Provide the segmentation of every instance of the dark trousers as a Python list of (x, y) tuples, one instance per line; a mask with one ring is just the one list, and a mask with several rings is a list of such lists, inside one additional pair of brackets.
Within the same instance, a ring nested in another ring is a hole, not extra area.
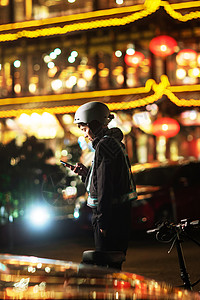
[(108, 226), (106, 229), (106, 235), (104, 236), (100, 231), (98, 220), (98, 209), (93, 209), (92, 223), (93, 227), (95, 246), (95, 250), (100, 251), (122, 251), (126, 256), (126, 253), (130, 236), (131, 226), (131, 201), (122, 204), (113, 206), (109, 217)]

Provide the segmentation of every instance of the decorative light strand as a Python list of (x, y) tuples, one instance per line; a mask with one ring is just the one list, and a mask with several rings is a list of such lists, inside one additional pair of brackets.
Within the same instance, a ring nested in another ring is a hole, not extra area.
[[(184, 15), (180, 14), (182, 13), (177, 12), (174, 10), (172, 5), (167, 2), (166, 2), (163, 4), (164, 8), (169, 15), (173, 18), (178, 20), (182, 22), (186, 22), (190, 20), (200, 18), (200, 11), (191, 12)], [(200, 1), (195, 1), (195, 5), (196, 3), (199, 8), (200, 5)], [(194, 6), (189, 6), (191, 7), (186, 7), (189, 8)], [(180, 4), (179, 8), (179, 10), (181, 6)]]
[(164, 92), (164, 93), (170, 100), (172, 102), (175, 104), (180, 107), (187, 107), (196, 106), (200, 106), (200, 99), (198, 100), (192, 99), (188, 100), (184, 99), (180, 99), (170, 91), (166, 89)]
[[(170, 84), (167, 75), (161, 75), (161, 82), (158, 84), (152, 79), (147, 80), (145, 87), (141, 88), (124, 89), (116, 90), (109, 90), (105, 91), (91, 92), (72, 94), (68, 94), (56, 95), (57, 101), (83, 99), (88, 99), (101, 98), (107, 96), (126, 95), (130, 95), (142, 93), (148, 93), (152, 90), (154, 94), (136, 100), (117, 102), (107, 103), (108, 107), (112, 110), (126, 110), (144, 106), (155, 102), (160, 99), (164, 95), (166, 95), (170, 101), (180, 107), (200, 106), (200, 99), (198, 100), (192, 99), (188, 100), (184, 99), (180, 99), (172, 92), (181, 92), (192, 91), (192, 86), (170, 86)], [(23, 113), (31, 114), (33, 112), (41, 113), (45, 111), (50, 113), (57, 114), (74, 113), (79, 106), (77, 105), (70, 105), (64, 106), (47, 108), (45, 107), (41, 108), (9, 110), (0, 111), (0, 118), (6, 118), (19, 116)], [(38, 98), (30, 97), (2, 99), (1, 98), (0, 105), (25, 103), (29, 102), (48, 102), (54, 101), (56, 100), (49, 97), (43, 96), (39, 97), (35, 96)], [(200, 91), (200, 85), (194, 85), (194, 91)], [(72, 95), (76, 97), (72, 99)], [(16, 103), (17, 99), (19, 101)], [(31, 98), (31, 101), (28, 99)]]
[(71, 101), (81, 99), (90, 99), (102, 97), (123, 96), (127, 95), (140, 94), (148, 93), (151, 91), (152, 87), (155, 83), (154, 79), (150, 79), (146, 81), (145, 87), (133, 88), (126, 89), (106, 90), (99, 91), (85, 92), (75, 93), (51, 95), (37, 96), (24, 97), (8, 98), (0, 99), (0, 106), (22, 104), (31, 103), (46, 102), (50, 102), (55, 101), (53, 102), (62, 101)]
[(83, 13), (71, 15), (56, 17), (39, 20), (34, 20), (15, 23), (4, 24), (0, 25), (0, 31), (6, 31), (35, 27), (39, 27), (47, 25), (51, 25), (54, 24), (71, 22), (76, 21), (83, 21), (89, 19), (114, 15), (121, 14), (129, 13), (143, 10), (144, 9), (144, 5), (133, 5), (135, 6), (130, 6), (124, 7), (114, 8), (103, 10), (87, 12), (88, 13)]
[[(169, 4), (169, 1), (154, 0), (153, 5), (151, 0), (146, 0), (144, 5), (140, 5), (136, 6), (132, 6), (129, 11), (139, 10), (129, 15), (119, 18), (100, 19), (92, 21), (68, 24), (63, 27), (59, 26), (47, 28), (42, 28), (34, 30), (25, 30), (22, 28), (29, 27), (27, 28), (34, 27), (45, 26), (49, 24), (53, 24), (72, 21), (81, 20), (115, 14), (122, 13), (121, 8), (106, 10), (98, 12), (94, 12), (79, 14), (76, 18), (76, 16), (69, 18), (69, 16), (49, 19), (37, 21), (28, 21), (19, 23), (9, 24), (0, 25), (0, 31), (15, 30), (21, 28), (21, 30), (17, 32), (13, 33), (6, 33), (0, 35), (0, 42), (14, 41), (23, 37), (28, 38), (35, 38), (45, 36), (60, 35), (76, 31), (90, 30), (90, 29), (114, 26), (123, 26), (145, 17), (153, 13), (161, 7), (159, 6), (163, 6), (166, 11), (172, 18), (177, 19), (182, 22), (185, 22), (189, 20), (200, 18), (200, 11), (191, 12), (185, 15), (183, 15), (175, 10), (175, 8), (178, 10), (186, 8), (200, 7), (200, 1), (194, 1), (183, 3)], [(126, 9), (126, 13), (128, 12)]]
[[(21, 29), (34, 27), (38, 27), (60, 23), (64, 23), (83, 20), (83, 21), (88, 19), (108, 16), (129, 13), (138, 11), (137, 12), (145, 10), (153, 12), (157, 10), (161, 5), (165, 8), (167, 12), (175, 18), (184, 17), (183, 20), (188, 18), (191, 19), (196, 17), (196, 13), (199, 14), (199, 11), (195, 12), (195, 15), (193, 15), (193, 12), (187, 14), (183, 16), (180, 14), (176, 14), (176, 10), (186, 9), (191, 8), (200, 7), (200, 1), (193, 1), (183, 2), (171, 4), (167, 1), (155, 0), (154, 1), (150, 0), (146, 0), (144, 5), (138, 5), (123, 7), (107, 9), (105, 10), (95, 11), (67, 16), (63, 16), (51, 18), (40, 20), (33, 20), (15, 23), (4, 24), (0, 25), (0, 31), (7, 31)], [(115, 22), (116, 18), (112, 18), (114, 19), (109, 19), (113, 22), (111, 25), (112, 27)]]
[(44, 28), (33, 30), (23, 30), (15, 33), (1, 34), (0, 37), (0, 42), (3, 42), (16, 40), (23, 37), (26, 38), (35, 38), (43, 36), (61, 35), (64, 34), (71, 32), (87, 30), (98, 28), (114, 26), (123, 26), (128, 24), (145, 17), (153, 13), (157, 8), (158, 10), (159, 6), (155, 6), (151, 7), (150, 6), (139, 12), (136, 12), (127, 16), (125, 16), (121, 18), (116, 18), (104, 19), (86, 22), (68, 24), (62, 27), (58, 26), (49, 28)]

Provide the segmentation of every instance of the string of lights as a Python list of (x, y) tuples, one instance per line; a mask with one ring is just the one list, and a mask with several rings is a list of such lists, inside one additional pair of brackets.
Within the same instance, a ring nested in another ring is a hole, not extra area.
[(187, 107), (196, 106), (200, 106), (200, 99), (198, 100), (192, 99), (188, 100), (184, 99), (180, 99), (170, 91), (166, 89), (164, 92), (164, 93), (170, 100), (172, 102), (175, 104), (180, 107)]
[[(71, 21), (83, 20), (82, 21), (62, 26), (54, 26), (50, 28), (39, 28), (32, 30), (24, 30), (24, 28), (37, 27), (45, 26), (50, 24), (54, 24), (64, 22), (68, 22), (70, 21), (69, 17), (60, 17), (51, 19), (36, 21), (29, 21), (18, 23), (2, 25), (0, 27), (0, 31), (13, 30), (20, 29), (19, 31), (12, 33), (4, 33), (0, 34), (0, 42), (13, 41), (22, 38), (36, 38), (44, 36), (61, 35), (71, 32), (79, 31), (88, 30), (96, 28), (102, 28), (114, 26), (123, 26), (148, 16), (156, 11), (162, 6), (171, 17), (180, 21), (185, 22), (189, 20), (200, 18), (200, 10), (193, 11), (184, 15), (177, 11), (186, 8), (192, 8), (196, 7), (199, 9), (200, 5), (200, 1), (190, 1), (183, 3), (170, 4), (168, 1), (155, 0), (155, 1), (146, 0), (144, 5), (133, 6), (129, 8), (129, 12), (133, 12), (127, 16), (109, 18), (105, 19), (105, 14), (108, 17), (110, 10), (101, 10), (96, 16), (96, 12), (91, 12), (86, 14), (80, 14)], [(84, 21), (90, 18), (98, 17), (104, 16), (104, 18), (96, 20), (90, 21)], [(124, 8), (117, 8), (114, 12), (115, 14), (124, 12)]]
[(112, 9), (93, 11), (84, 13), (68, 15), (64, 16), (57, 17), (53, 17), (40, 20), (34, 20), (15, 23), (4, 24), (0, 25), (0, 31), (7, 31), (21, 29), (25, 28), (38, 27), (42, 26), (55, 24), (60, 23), (64, 23), (83, 20), (82, 21), (93, 18), (98, 18), (98, 17), (115, 15), (119, 13), (122, 14), (134, 12), (143, 10), (144, 6), (142, 5), (133, 5), (135, 6), (131, 6), (116, 8), (110, 8)]
[[(147, 5), (141, 11), (132, 13), (132, 14), (120, 18), (116, 18), (102, 19), (92, 21), (67, 24), (62, 27), (60, 26), (56, 26), (49, 28), (44, 28), (33, 30), (21, 30), (15, 33), (8, 33), (0, 35), (0, 42), (12, 41), (23, 37), (28, 38), (35, 38), (43, 36), (62, 35), (71, 32), (87, 30), (98, 28), (114, 26), (122, 26), (126, 25), (151, 14), (160, 7), (153, 5), (154, 6)], [(104, 11), (101, 11), (102, 16), (104, 16)], [(42, 20), (40, 25), (42, 27)], [(92, 18), (92, 11), (91, 16)], [(84, 13), (83, 16), (84, 18)], [(59, 22), (59, 17), (58, 20)]]
[[(178, 20), (182, 22), (186, 22), (190, 20), (200, 18), (200, 11), (191, 12), (184, 15), (183, 15), (179, 12), (175, 11), (174, 7), (172, 5), (167, 2), (163, 3), (162, 4), (167, 13), (173, 18)], [(191, 8), (195, 6), (196, 7), (200, 7), (200, 1), (193, 1), (189, 3), (186, 3), (191, 5), (189, 6), (190, 5), (185, 6), (183, 5), (182, 7), (181, 2), (179, 6), (175, 6), (180, 9), (180, 7), (185, 8)]]
[(145, 87), (131, 88), (127, 89), (105, 90), (99, 91), (85, 92), (75, 93), (51, 95), (37, 96), (23, 97), (11, 98), (7, 98), (3, 99), (3, 102), (0, 101), (0, 106), (3, 105), (9, 105), (31, 103), (43, 102), (62, 101), (74, 100), (83, 99), (90, 99), (102, 97), (118, 96), (148, 93), (151, 91), (151, 88), (155, 81), (152, 79), (150, 79), (146, 81)]
[[(40, 96), (25, 97), (13, 98), (4, 99), (3, 103), (0, 102), (0, 105), (19, 104), (35, 102), (45, 102), (81, 99), (94, 99), (98, 100), (98, 98), (113, 96), (119, 96), (148, 93), (152, 91), (155, 93), (136, 100), (117, 102), (107, 103), (109, 109), (113, 111), (118, 110), (126, 110), (145, 106), (153, 103), (161, 99), (163, 95), (166, 95), (170, 101), (174, 103), (180, 107), (189, 107), (193, 106), (200, 107), (200, 100), (190, 99), (179, 99), (174, 93), (190, 91), (200, 91), (200, 85), (176, 86), (170, 86), (170, 84), (167, 75), (162, 75), (161, 80), (158, 84), (152, 79), (147, 80), (145, 87), (128, 89), (110, 90), (94, 92), (85, 92), (73, 94), (66, 94), (56, 95)], [(31, 114), (33, 111), (39, 113), (46, 112), (56, 114), (74, 113), (77, 109), (79, 105), (69, 105), (67, 106), (59, 106), (47, 108), (47, 107), (27, 109), (5, 110), (0, 111), (0, 118), (6, 118), (19, 116), (23, 113)]]

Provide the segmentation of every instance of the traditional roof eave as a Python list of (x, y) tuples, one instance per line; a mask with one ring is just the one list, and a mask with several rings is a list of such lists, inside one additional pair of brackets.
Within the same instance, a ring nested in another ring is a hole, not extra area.
[(113, 26), (123, 26), (134, 22), (147, 16), (152, 14), (162, 6), (168, 14), (173, 18), (183, 22), (200, 18), (200, 10), (192, 11), (185, 14), (181, 14), (180, 10), (185, 9), (192, 9), (200, 7), (200, 1), (190, 1), (182, 3), (182, 1), (179, 3), (171, 4), (167, 1), (155, 0), (146, 0), (144, 5), (137, 5), (126, 7), (116, 8), (96, 11), (69, 16), (65, 16), (40, 20), (34, 20), (17, 23), (0, 25), (0, 42), (4, 42), (15, 41), (22, 38), (34, 38), (67, 34), (73, 32), (89, 30), (99, 28), (105, 28)]
[[(35, 96), (28, 97), (6, 98), (0, 100), (0, 118), (6, 118), (19, 116), (20, 114), (25, 113), (30, 114), (34, 112), (42, 113), (44, 111), (56, 114), (74, 113), (81, 104), (90, 101), (102, 101), (106, 103), (112, 111), (121, 110), (125, 110), (143, 107), (149, 104), (154, 103), (159, 100), (165, 95), (172, 102), (177, 106), (182, 107), (200, 107), (200, 99), (199, 97), (200, 85), (171, 86), (166, 75), (162, 75), (161, 80), (158, 84), (152, 79), (147, 80), (146, 85), (143, 87), (124, 89), (109, 90), (88, 92), (75, 93), (55, 95)], [(191, 100), (191, 92), (193, 97)]]

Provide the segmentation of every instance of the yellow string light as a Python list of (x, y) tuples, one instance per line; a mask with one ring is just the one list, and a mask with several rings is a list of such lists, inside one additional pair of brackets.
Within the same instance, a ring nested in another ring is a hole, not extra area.
[(4, 24), (0, 25), (0, 31), (6, 31), (35, 27), (39, 27), (47, 25), (54, 25), (60, 23), (65, 23), (77, 21), (82, 21), (94, 18), (98, 18), (104, 16), (109, 16), (113, 15), (129, 13), (143, 10), (144, 9), (144, 5), (136, 5), (132, 6), (122, 7), (117, 8), (113, 8), (104, 10), (92, 11), (90, 12), (71, 15), (56, 17), (43, 19), (41, 20), (34, 20), (15, 23)]
[[(119, 18), (101, 19), (93, 21), (69, 24), (62, 27), (58, 26), (49, 28), (42, 28), (34, 30), (21, 30), (17, 32), (13, 33), (6, 33), (0, 35), (0, 42), (13, 41), (23, 37), (28, 38), (35, 38), (45, 36), (59, 35), (64, 34), (75, 31), (90, 30), (90, 29), (106, 27), (115, 26), (123, 26), (145, 17), (153, 13), (158, 10), (160, 6), (163, 6), (167, 13), (173, 18), (183, 22), (200, 17), (200, 11), (192, 12), (185, 15), (175, 11), (175, 7), (178, 11), (178, 9), (198, 7), (200, 6), (200, 1), (191, 1), (193, 2), (171, 4), (167, 1), (155, 0), (152, 4), (152, 0), (146, 0), (144, 5), (139, 5), (135, 8), (139, 10), (127, 16)], [(80, 14), (78, 16), (71, 19), (68, 16), (64, 17), (42, 20), (28, 21), (19, 23), (0, 25), (0, 31), (13, 30), (21, 28), (22, 29), (26, 27), (30, 28), (31, 27), (46, 26), (46, 25), (78, 20), (83, 19), (93, 18), (101, 16), (109, 15), (109, 11), (111, 16), (113, 14), (122, 13), (119, 7), (118, 9), (111, 10), (105, 10), (97, 13), (95, 12)], [(132, 11), (134, 6), (129, 9)]]
[[(171, 7), (175, 10), (183, 9), (194, 8), (199, 8), (200, 6), (200, 1), (198, 0), (194, 0), (196, 1), (188, 1), (186, 2), (180, 1), (180, 3), (175, 3), (171, 4)], [(168, 3), (168, 1), (162, 1), (162, 3)]]
[(126, 89), (106, 90), (98, 91), (86, 92), (74, 93), (55, 95), (32, 96), (27, 97), (23, 97), (9, 98), (1, 99), (0, 104), (0, 106), (19, 104), (48, 102), (67, 101), (74, 101), (80, 99), (93, 99), (101, 97), (123, 96), (127, 95), (140, 94), (149, 93), (155, 83), (154, 79), (150, 79), (146, 81), (145, 87), (133, 88)]
[(200, 99), (198, 100), (192, 99), (188, 100), (184, 99), (180, 99), (169, 90), (166, 89), (164, 92), (164, 93), (170, 100), (172, 102), (178, 106), (181, 107), (187, 107), (196, 106), (200, 106)]
[[(159, 5), (155, 6), (149, 6), (145, 8), (138, 12), (135, 12), (127, 16), (126, 16), (119, 18), (102, 19), (93, 21), (77, 23), (70, 24), (66, 24), (64, 27), (59, 26), (48, 28), (44, 28), (33, 30), (25, 30), (19, 31), (15, 33), (1, 34), (0, 37), (0, 42), (11, 41), (16, 40), (23, 37), (28, 38), (35, 38), (43, 36), (48, 36), (65, 34), (71, 32), (86, 30), (97, 28), (107, 27), (114, 26), (123, 26), (133, 22), (149, 15), (150, 14), (151, 14), (156, 11), (155, 10), (159, 8)], [(103, 15), (103, 10), (102, 12), (102, 17)]]
[[(78, 14), (57, 17), (40, 20), (34, 20), (15, 23), (5, 24), (0, 25), (0, 31), (8, 31), (20, 29), (21, 30), (24, 28), (39, 27), (49, 25), (78, 21), (83, 21), (89, 19), (102, 17), (120, 14), (143, 11), (144, 10), (153, 12), (157, 10), (162, 5), (170, 14), (177, 10), (200, 7), (200, 1), (193, 1), (183, 2), (171, 4), (167, 1), (155, 0), (154, 1), (150, 0), (146, 0), (144, 5), (137, 5), (117, 8), (113, 8), (109, 9)], [(115, 25), (115, 21), (118, 27), (118, 21), (120, 22), (120, 18), (117, 20), (114, 18), (109, 20), (112, 22), (111, 26)], [(191, 14), (186, 14), (192, 16), (192, 11)], [(177, 15), (178, 17), (181, 15)]]
[(11, 98), (7, 98), (1, 99), (0, 104), (0, 106), (21, 104), (44, 102), (50, 102), (55, 101), (53, 102), (62, 101), (69, 101), (81, 99), (90, 99), (106, 97), (121, 96), (139, 94), (143, 94), (148, 93), (152, 90), (154, 85), (156, 84), (154, 79), (148, 79), (146, 82), (144, 87), (131, 88), (127, 89), (104, 90), (100, 91), (83, 92), (75, 93), (64, 94), (50, 95), (21, 97)]
[[(70, 94), (55, 95), (28, 97), (15, 98), (1, 99), (0, 105), (7, 105), (29, 103), (45, 102), (82, 99), (87, 99), (91, 102), (95, 97), (97, 101), (99, 97), (101, 102), (103, 97), (114, 96), (121, 96), (137, 94), (142, 94), (152, 92), (153, 90), (154, 94), (136, 100), (117, 102), (106, 103), (111, 110), (125, 110), (137, 108), (142, 107), (155, 102), (162, 98), (163, 95), (166, 95), (170, 101), (180, 107), (200, 106), (200, 99), (198, 100), (192, 99), (188, 100), (184, 99), (180, 99), (173, 93), (192, 91), (192, 85), (184, 86), (170, 86), (170, 84), (167, 75), (162, 75), (161, 80), (158, 84), (152, 79), (147, 80), (145, 87), (139, 88), (99, 91)], [(69, 106), (54, 107), (46, 108), (45, 106), (41, 108), (9, 110), (0, 111), (0, 118), (7, 118), (19, 116), (23, 113), (31, 114), (33, 112), (41, 113), (45, 111), (50, 113), (57, 114), (74, 113), (79, 106), (77, 105), (67, 105)], [(200, 85), (194, 85), (194, 91), (200, 91)]]
[[(200, 11), (191, 12), (187, 14), (183, 15), (180, 13), (175, 11), (172, 5), (167, 2), (161, 4), (163, 5), (167, 13), (173, 18), (178, 20), (182, 22), (186, 22), (190, 20), (200, 18)], [(196, 7), (199, 7), (200, 5), (200, 1), (195, 1)], [(175, 7), (181, 9), (182, 7), (180, 2), (180, 5)], [(186, 7), (188, 8), (195, 7), (191, 5), (192, 6)]]
[(189, 92), (200, 91), (200, 85), (196, 84), (198, 85), (190, 85), (174, 86), (169, 86), (168, 88), (171, 92), (175, 93), (173, 92)]
[[(107, 96), (124, 95), (147, 93), (152, 90), (154, 94), (149, 96), (128, 102), (110, 103), (108, 105), (111, 110), (126, 110), (147, 105), (156, 101), (165, 95), (174, 103), (178, 106), (200, 106), (200, 100), (190, 99), (191, 100), (179, 99), (173, 92), (200, 91), (200, 85), (180, 86), (170, 86), (167, 76), (163, 75), (159, 84), (157, 84), (153, 79), (149, 79), (146, 83), (145, 87), (129, 89), (111, 90), (96, 92), (56, 95), (56, 100), (54, 95), (37, 97), (24, 97), (12, 99), (2, 99), (0, 105), (19, 104), (30, 102), (61, 101), (62, 100), (89, 99)], [(175, 10), (179, 10), (189, 8), (200, 7), (200, 1), (193, 1), (171, 4), (167, 1), (155, 0), (152, 5), (152, 0), (146, 0), (143, 7), (142, 5), (135, 7), (135, 12), (127, 16), (120, 18), (101, 19), (93, 21), (68, 24), (62, 27), (58, 26), (50, 28), (42, 28), (34, 30), (21, 30), (14, 33), (0, 34), (0, 42), (13, 41), (23, 37), (28, 38), (35, 38), (43, 36), (47, 36), (65, 34), (69, 32), (80, 30), (87, 30), (97, 28), (115, 26), (122, 26), (128, 24), (145, 17), (153, 13), (161, 6), (163, 6), (167, 13), (173, 18), (183, 22), (200, 17), (200, 10), (183, 15)], [(96, 12), (92, 12), (85, 14), (81, 14), (77, 16), (73, 16), (74, 20), (66, 19), (67, 17), (53, 18), (40, 21), (30, 21), (12, 24), (12, 28), (8, 28), (10, 24), (0, 25), (0, 31), (6, 30), (10, 30), (19, 28), (43, 26), (49, 24), (59, 23), (76, 20), (92, 18), (97, 17)], [(37, 108), (33, 110), (39, 113), (45, 111), (58, 114), (71, 113), (75, 112), (78, 106), (70, 106), (47, 108)], [(32, 113), (33, 109), (20, 109), (16, 110), (8, 110), (0, 112), (0, 118), (4, 118), (17, 116), (24, 112), (28, 113)], [(98, 17), (120, 13), (123, 12), (118, 9), (112, 9), (114, 10), (109, 10), (98, 12)]]
[[(104, 10), (99, 12), (93, 12), (80, 14), (76, 17), (75, 15), (72, 17), (67, 16), (43, 20), (37, 20), (11, 24), (5, 24), (0, 26), (0, 31), (12, 30), (21, 29), (17, 32), (13, 33), (4, 33), (0, 35), (0, 42), (13, 41), (23, 37), (28, 38), (35, 38), (44, 36), (48, 36), (66, 34), (70, 32), (88, 30), (96, 28), (108, 27), (113, 26), (123, 26), (145, 17), (153, 13), (159, 9), (162, 5), (166, 11), (172, 18), (177, 19), (182, 22), (185, 22), (189, 20), (200, 18), (200, 11), (191, 12), (187, 14), (183, 15), (175, 10), (179, 10), (189, 8), (200, 7), (200, 1), (194, 1), (183, 3), (170, 4), (168, 1), (154, 0), (153, 2), (150, 0), (146, 0), (144, 5), (138, 5), (130, 7), (129, 6), (129, 10), (122, 8)], [(78, 20), (82, 20), (82, 22), (76, 22), (71, 24), (67, 24), (62, 27), (60, 26), (56, 26), (48, 28), (41, 28), (33, 30), (25, 30), (22, 28), (38, 27), (60, 23), (77, 21)], [(105, 19), (105, 15), (108, 16), (113, 15), (119, 13), (126, 13), (134, 12), (129, 15), (118, 18), (117, 17)], [(98, 17), (104, 17), (104, 19), (100, 19), (91, 21), (83, 21), (92, 18), (96, 18)]]

